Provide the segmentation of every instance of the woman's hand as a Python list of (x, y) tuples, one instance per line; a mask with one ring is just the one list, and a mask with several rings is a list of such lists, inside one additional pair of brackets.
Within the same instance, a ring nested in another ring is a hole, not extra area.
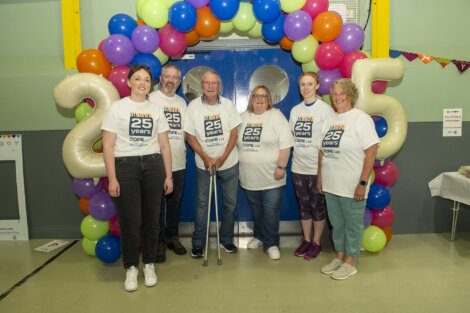
[(164, 183), (164, 191), (165, 195), (171, 194), (173, 191), (173, 179), (170, 177), (166, 177)]
[(361, 201), (365, 199), (365, 196), (366, 186), (365, 186), (358, 184), (355, 191), (354, 196), (354, 200), (359, 201)]
[(116, 180), (118, 179), (113, 179), (115, 180), (110, 180), (108, 186), (108, 191), (110, 196), (113, 197), (119, 197), (120, 195), (120, 186), (118, 181)]
[(286, 170), (280, 169), (277, 167), (275, 169), (274, 175), (274, 179), (276, 180), (280, 180), (284, 178), (285, 176)]
[(324, 193), (322, 189), (322, 180), (320, 176), (317, 176), (317, 184), (316, 189), (317, 187), (317, 192), (321, 194), (325, 194)]

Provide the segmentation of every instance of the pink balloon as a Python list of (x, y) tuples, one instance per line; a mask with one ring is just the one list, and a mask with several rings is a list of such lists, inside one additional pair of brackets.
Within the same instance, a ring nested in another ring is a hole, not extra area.
[(315, 53), (315, 61), (317, 65), (320, 69), (327, 70), (332, 70), (338, 68), (341, 63), (343, 59), (344, 55), (343, 51), (340, 45), (334, 42), (323, 43), (319, 45)]
[(364, 59), (368, 57), (363, 53), (360, 51), (356, 50), (346, 53), (339, 67), (341, 74), (346, 78), (351, 78), (353, 64), (359, 59)]
[(371, 224), (382, 228), (385, 227), (392, 225), (394, 220), (394, 212), (393, 208), (389, 205), (384, 208), (385, 209), (379, 210), (371, 210), (372, 212), (372, 222)]
[(327, 0), (307, 0), (304, 6), (301, 10), (305, 11), (306, 12), (311, 16), (312, 20), (312, 21), (321, 13), (328, 11), (329, 5), (329, 1)]
[(127, 77), (130, 70), (130, 67), (129, 67), (125, 65), (120, 65), (122, 66), (117, 66), (112, 69), (108, 77), (108, 80), (115, 86), (118, 91), (119, 95), (122, 97), (126, 97), (130, 95), (131, 93), (130, 87), (127, 84)]
[(192, 4), (195, 8), (200, 8), (204, 7), (209, 4), (210, 0), (186, 0), (186, 2), (188, 2)]
[(169, 23), (159, 30), (160, 42), (160, 48), (162, 52), (169, 56), (174, 57), (181, 55), (186, 49), (187, 45), (185, 34), (176, 30)]
[(106, 39), (104, 39), (99, 43), (98, 50), (102, 52), (103, 52), (103, 46), (105, 42)]
[(121, 235), (121, 231), (119, 222), (117, 214), (109, 220), (109, 230), (111, 234), (117, 237), (120, 237)]
[(388, 86), (388, 82), (386, 81), (382, 81), (378, 80), (373, 82), (372, 81), (371, 89), (373, 93), (378, 94), (383, 94), (386, 90)]
[(383, 166), (379, 166), (374, 168), (375, 174), (375, 178), (374, 183), (377, 183), (387, 187), (393, 185), (397, 180), (399, 176), (399, 172), (397, 167), (393, 162), (389, 161), (390, 162), (386, 162)]

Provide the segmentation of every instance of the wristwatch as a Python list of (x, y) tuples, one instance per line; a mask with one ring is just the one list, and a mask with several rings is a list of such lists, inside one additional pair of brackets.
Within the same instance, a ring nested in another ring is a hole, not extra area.
[(359, 183), (359, 185), (363, 186), (367, 186), (368, 185), (368, 181), (366, 180), (360, 180)]
[(277, 168), (281, 170), (286, 170), (286, 167), (280, 166), (282, 165), (277, 165)]

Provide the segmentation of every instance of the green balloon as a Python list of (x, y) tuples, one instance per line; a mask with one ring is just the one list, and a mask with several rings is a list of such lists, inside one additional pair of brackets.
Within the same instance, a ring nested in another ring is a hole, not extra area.
[(80, 227), (81, 232), (83, 236), (92, 241), (94, 241), (98, 240), (107, 234), (109, 230), (109, 222), (107, 221), (100, 221), (93, 218), (92, 216), (88, 215), (82, 221)]
[(326, 95), (322, 95), (321, 98), (322, 100), (331, 106), (333, 106), (332, 103), (331, 98), (329, 94), (324, 94)]
[(386, 236), (383, 230), (380, 228), (376, 226), (370, 225), (364, 231), (362, 243), (362, 247), (367, 251), (372, 252), (377, 252), (381, 250), (385, 247), (386, 243)]
[(220, 34), (228, 34), (232, 32), (233, 32), (234, 28), (233, 23), (230, 21), (226, 22), (221, 22), (220, 29)]
[(232, 20), (233, 26), (238, 30), (242, 32), (246, 32), (251, 29), (255, 25), (256, 19), (253, 13), (252, 8), (252, 3), (242, 2), (237, 13), (233, 19)]
[(306, 72), (313, 72), (317, 73), (319, 70), (318, 66), (316, 65), (315, 60), (311, 60), (310, 62), (304, 63), (301, 64), (302, 71), (305, 73)]
[(260, 22), (256, 21), (254, 26), (247, 32), (248, 36), (252, 39), (255, 39), (262, 38), (262, 25)]
[(281, 4), (281, 10), (287, 13), (291, 13), (295, 11), (299, 10), (304, 7), (305, 4), (307, 0), (280, 0)]
[(145, 23), (146, 24), (154, 28), (160, 28), (164, 26), (168, 23), (169, 11), (167, 4), (163, 1), (145, 1), (141, 6), (141, 14), (140, 16)]
[(159, 48), (153, 53), (155, 57), (159, 60), (162, 65), (163, 65), (168, 62), (169, 58), (169, 56), (162, 52), (163, 51)]
[(168, 8), (172, 8), (170, 7), (175, 3), (179, 1), (182, 1), (180, 0), (164, 0), (164, 1), (168, 7)]
[(136, 0), (136, 7), (137, 17), (141, 18), (142, 14), (142, 6), (144, 3), (145, 2), (149, 0)]
[(82, 248), (87, 255), (92, 256), (96, 256), (95, 251), (97, 240), (93, 241), (88, 239), (84, 237), (82, 240)]
[(94, 151), (98, 151), (101, 150), (102, 152), (103, 146), (102, 137), (100, 137), (92, 144), (92, 148)]
[(294, 41), (292, 48), (292, 55), (295, 60), (300, 63), (307, 63), (313, 60), (315, 55), (316, 50), (319, 45), (317, 41), (311, 34), (304, 39), (299, 41)]
[(82, 102), (76, 107), (75, 112), (75, 118), (78, 124), (81, 121), (93, 112), (93, 108), (87, 103), (86, 102)]

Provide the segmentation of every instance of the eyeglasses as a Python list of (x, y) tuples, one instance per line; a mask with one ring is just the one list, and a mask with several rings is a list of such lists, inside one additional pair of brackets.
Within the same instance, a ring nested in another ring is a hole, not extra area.
[(164, 78), (168, 80), (172, 79), (173, 80), (178, 80), (180, 79), (179, 76), (165, 75), (163, 75), (163, 79)]
[(202, 83), (206, 86), (217, 86), (218, 84), (218, 82), (211, 82), (205, 81)]
[(341, 93), (332, 93), (331, 96), (333, 96), (337, 97), (346, 95), (347, 94), (343, 92)]
[(251, 96), (255, 99), (259, 100), (263, 99), (263, 100), (268, 98), (268, 95), (266, 94), (254, 94)]

